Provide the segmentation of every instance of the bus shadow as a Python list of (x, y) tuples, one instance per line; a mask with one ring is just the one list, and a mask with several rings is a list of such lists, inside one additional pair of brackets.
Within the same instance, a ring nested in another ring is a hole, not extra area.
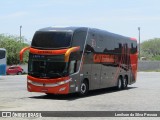
[[(34, 96), (28, 98), (37, 99), (45, 99), (60, 100), (66, 100), (70, 101), (78, 99), (81, 99), (94, 96), (106, 94), (117, 92), (121, 92), (118, 90), (117, 90), (114, 88), (103, 88), (105, 89), (101, 89), (89, 91), (88, 95), (87, 96), (83, 96), (83, 97), (78, 95), (77, 93), (74, 93), (66, 95), (53, 95), (55, 94), (51, 95), (48, 95)], [(138, 87), (129, 87), (123, 90), (120, 91), (123, 91), (134, 89)]]

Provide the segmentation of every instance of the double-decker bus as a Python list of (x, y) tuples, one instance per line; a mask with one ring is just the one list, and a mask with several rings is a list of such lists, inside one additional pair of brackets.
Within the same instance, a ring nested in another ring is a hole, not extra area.
[(27, 87), (28, 91), (33, 92), (40, 92), (48, 94), (67, 94), (77, 92), (81, 95), (86, 95), (89, 90), (99, 89), (103, 88), (114, 87), (114, 86), (120, 89), (125, 89), (129, 85), (136, 82), (137, 70), (137, 43), (136, 39), (119, 35), (102, 30), (97, 29), (93, 28), (81, 27), (66, 27), (62, 28), (48, 27), (49, 28), (44, 28), (37, 31), (35, 33), (30, 47), (22, 49), (20, 53), (20, 59), (23, 60), (23, 52), (29, 48), (28, 76), (27, 77)]
[(4, 48), (0, 48), (0, 75), (6, 75), (6, 50)]

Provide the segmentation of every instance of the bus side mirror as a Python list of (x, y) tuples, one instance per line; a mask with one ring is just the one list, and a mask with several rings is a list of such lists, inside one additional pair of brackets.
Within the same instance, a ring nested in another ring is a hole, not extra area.
[(19, 54), (20, 54), (20, 60), (22, 63), (23, 59), (23, 56), (24, 52), (30, 49), (30, 47), (26, 47), (22, 49)]
[(75, 47), (69, 48), (65, 54), (65, 62), (68, 62), (69, 61), (69, 57), (72, 52), (75, 52), (79, 50), (80, 48), (80, 46)]

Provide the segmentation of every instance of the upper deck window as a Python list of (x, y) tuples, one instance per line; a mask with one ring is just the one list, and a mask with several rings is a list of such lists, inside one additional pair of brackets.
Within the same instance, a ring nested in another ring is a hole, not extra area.
[(65, 48), (70, 47), (72, 36), (72, 32), (57, 32), (49, 31), (45, 32), (39, 31), (37, 32), (36, 32), (33, 38), (31, 46), (38, 48), (49, 49)]
[(81, 31), (83, 30), (74, 32), (72, 44), (72, 46), (80, 46), (80, 51), (82, 51), (83, 50), (86, 37), (87, 32), (85, 31)]

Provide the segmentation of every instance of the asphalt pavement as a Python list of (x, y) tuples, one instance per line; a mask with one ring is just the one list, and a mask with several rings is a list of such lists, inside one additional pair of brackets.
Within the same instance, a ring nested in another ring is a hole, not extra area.
[[(160, 111), (160, 73), (158, 72), (139, 72), (138, 74), (137, 81), (135, 84), (131, 85), (125, 90), (118, 91), (112, 88), (106, 89), (96, 90), (89, 92), (89, 95), (85, 97), (80, 97), (76, 94), (66, 95), (58, 95), (48, 96), (42, 93), (32, 93), (27, 91), (26, 86), (26, 75), (4, 76), (0, 76), (0, 111)], [(126, 118), (122, 118), (126, 120), (134, 119), (137, 120), (137, 118), (124, 117)], [(158, 120), (159, 118), (154, 117), (152, 118), (146, 118), (150, 120), (152, 119), (156, 119)], [(89, 117), (84, 119), (95, 119), (97, 118), (92, 118)], [(138, 118), (139, 119), (147, 119), (143, 117), (142, 118)], [(59, 118), (59, 117), (56, 119), (65, 119), (63, 118)], [(106, 119), (114, 119), (109, 117)], [(122, 119), (120, 116), (120, 118), (115, 118), (118, 119)], [(75, 119), (73, 118), (66, 118), (69, 119)], [(103, 119), (101, 116), (99, 119)], [(78, 119), (82, 119), (80, 118), (75, 118)], [(40, 118), (43, 119), (45, 118)]]

